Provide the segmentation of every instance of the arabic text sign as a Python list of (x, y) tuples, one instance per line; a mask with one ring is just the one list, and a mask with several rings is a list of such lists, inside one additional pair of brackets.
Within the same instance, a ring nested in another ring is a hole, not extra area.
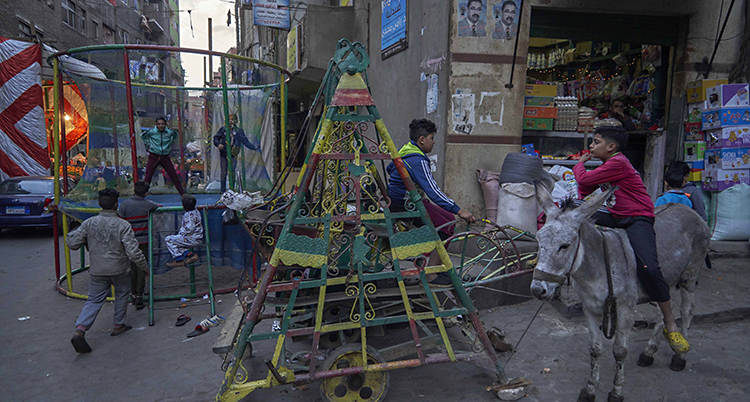
[(382, 0), (381, 31), (381, 52), (400, 41), (406, 39), (407, 13), (407, 0)]
[(290, 29), (290, 19), (289, 0), (254, 0), (253, 5), (253, 24), (259, 26), (265, 26), (284, 29)]

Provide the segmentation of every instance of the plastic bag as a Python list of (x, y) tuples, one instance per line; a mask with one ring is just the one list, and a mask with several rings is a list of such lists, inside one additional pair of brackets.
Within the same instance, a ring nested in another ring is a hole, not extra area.
[(715, 194), (711, 199), (709, 219), (711, 223), (711, 240), (718, 241), (742, 241), (750, 236), (750, 209), (747, 208), (747, 203), (750, 198), (750, 185), (741, 183)]
[(231, 209), (226, 209), (222, 214), (222, 224), (225, 225), (236, 225), (240, 223), (238, 215), (236, 211)]

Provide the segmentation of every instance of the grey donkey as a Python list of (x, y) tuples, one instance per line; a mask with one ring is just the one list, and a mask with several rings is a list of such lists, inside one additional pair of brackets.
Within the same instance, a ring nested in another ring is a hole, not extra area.
[[(598, 228), (591, 221), (591, 217), (615, 189), (610, 190), (594, 197), (576, 209), (568, 207), (557, 208), (547, 190), (536, 185), (538, 201), (546, 213), (547, 222), (537, 235), (539, 254), (531, 287), (532, 293), (540, 300), (551, 300), (568, 276), (583, 305), (590, 339), (591, 370), (587, 386), (581, 389), (578, 402), (594, 401), (596, 390), (600, 382), (599, 358), (602, 352), (602, 319), (609, 290), (603, 250), (606, 244), (611, 270), (614, 295), (616, 299), (617, 326), (614, 335), (613, 353), (616, 363), (614, 386), (608, 397), (609, 402), (623, 402), (624, 362), (628, 352), (627, 345), (633, 324), (635, 304), (647, 302), (648, 298), (637, 277), (635, 256), (625, 231), (621, 229)], [(697, 276), (704, 263), (709, 244), (710, 232), (705, 222), (690, 208), (681, 204), (669, 204), (657, 208), (654, 228), (656, 233), (658, 257), (663, 274), (670, 287), (678, 286), (681, 292), (681, 332), (685, 337), (691, 322)], [(656, 326), (647, 346), (637, 361), (641, 367), (653, 364), (653, 355), (657, 350), (664, 324), (660, 321)], [(685, 367), (684, 354), (674, 354), (670, 368), (677, 372)]]

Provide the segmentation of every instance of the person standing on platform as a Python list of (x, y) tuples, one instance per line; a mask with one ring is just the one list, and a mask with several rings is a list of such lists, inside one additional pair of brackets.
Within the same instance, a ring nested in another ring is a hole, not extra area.
[(147, 146), (149, 154), (144, 181), (150, 184), (157, 166), (161, 166), (166, 172), (180, 195), (185, 194), (180, 178), (175, 169), (169, 156), (172, 145), (179, 135), (176, 131), (169, 129), (166, 125), (166, 119), (163, 115), (155, 120), (156, 126), (141, 135), (145, 145)]
[[(121, 203), (118, 211), (120, 216), (131, 224), (136, 238), (139, 244), (139, 248), (145, 257), (149, 255), (149, 230), (148, 223), (149, 219), (148, 215), (161, 205), (145, 199), (150, 186), (146, 181), (139, 181), (134, 184), (134, 190), (135, 196), (127, 199)], [(145, 279), (146, 275), (133, 263), (131, 263), (131, 293), (133, 297), (133, 303), (138, 311), (145, 307), (143, 300), (143, 295), (145, 287)]]
[[(236, 113), (229, 116), (229, 123), (231, 134), (232, 166), (231, 167), (233, 174), (236, 168), (237, 158), (241, 149), (241, 144), (252, 150), (258, 150), (258, 148), (249, 141), (242, 128), (236, 127), (237, 121)], [(213, 139), (213, 143), (220, 150), (221, 184), (221, 193), (226, 192), (226, 182), (228, 167), (228, 156), (226, 146), (227, 143), (225, 130), (227, 126), (221, 126)]]

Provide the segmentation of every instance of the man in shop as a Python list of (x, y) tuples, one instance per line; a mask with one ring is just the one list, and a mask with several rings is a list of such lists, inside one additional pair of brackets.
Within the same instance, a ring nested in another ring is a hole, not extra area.
[(458, 28), (458, 36), (465, 36), (482, 37), (486, 36), (486, 22), (481, 20), (480, 20), (484, 13), (484, 5), (482, 0), (468, 0), (466, 6), (466, 17), (459, 21)]
[(500, 10), (501, 14), (499, 20), (496, 15), (497, 21), (492, 35), (493, 39), (511, 40), (515, 38), (518, 30), (518, 24), (514, 22), (517, 12), (517, 4), (512, 0), (507, 0), (502, 3)]
[(616, 119), (622, 123), (623, 128), (627, 131), (632, 131), (636, 130), (635, 124), (632, 118), (624, 114), (625, 106), (625, 102), (621, 99), (613, 99), (610, 104), (610, 106), (607, 114), (607, 118), (612, 118)]
[[(229, 124), (231, 132), (232, 172), (236, 171), (235, 170), (237, 159), (241, 150), (241, 146), (243, 145), (252, 150), (258, 150), (258, 148), (249, 141), (242, 128), (236, 127), (237, 121), (236, 113), (229, 116)], [(220, 150), (221, 184), (221, 193), (226, 192), (226, 182), (228, 167), (228, 156), (226, 147), (227, 141), (225, 131), (226, 127), (222, 125), (219, 129), (213, 139), (213, 143)]]
[(155, 121), (156, 126), (141, 135), (149, 153), (144, 180), (146, 183), (150, 183), (155, 172), (157, 166), (161, 166), (169, 177), (180, 195), (185, 193), (181, 180), (174, 168), (170, 155), (172, 145), (179, 135), (176, 131), (168, 129), (165, 116), (160, 116)]

